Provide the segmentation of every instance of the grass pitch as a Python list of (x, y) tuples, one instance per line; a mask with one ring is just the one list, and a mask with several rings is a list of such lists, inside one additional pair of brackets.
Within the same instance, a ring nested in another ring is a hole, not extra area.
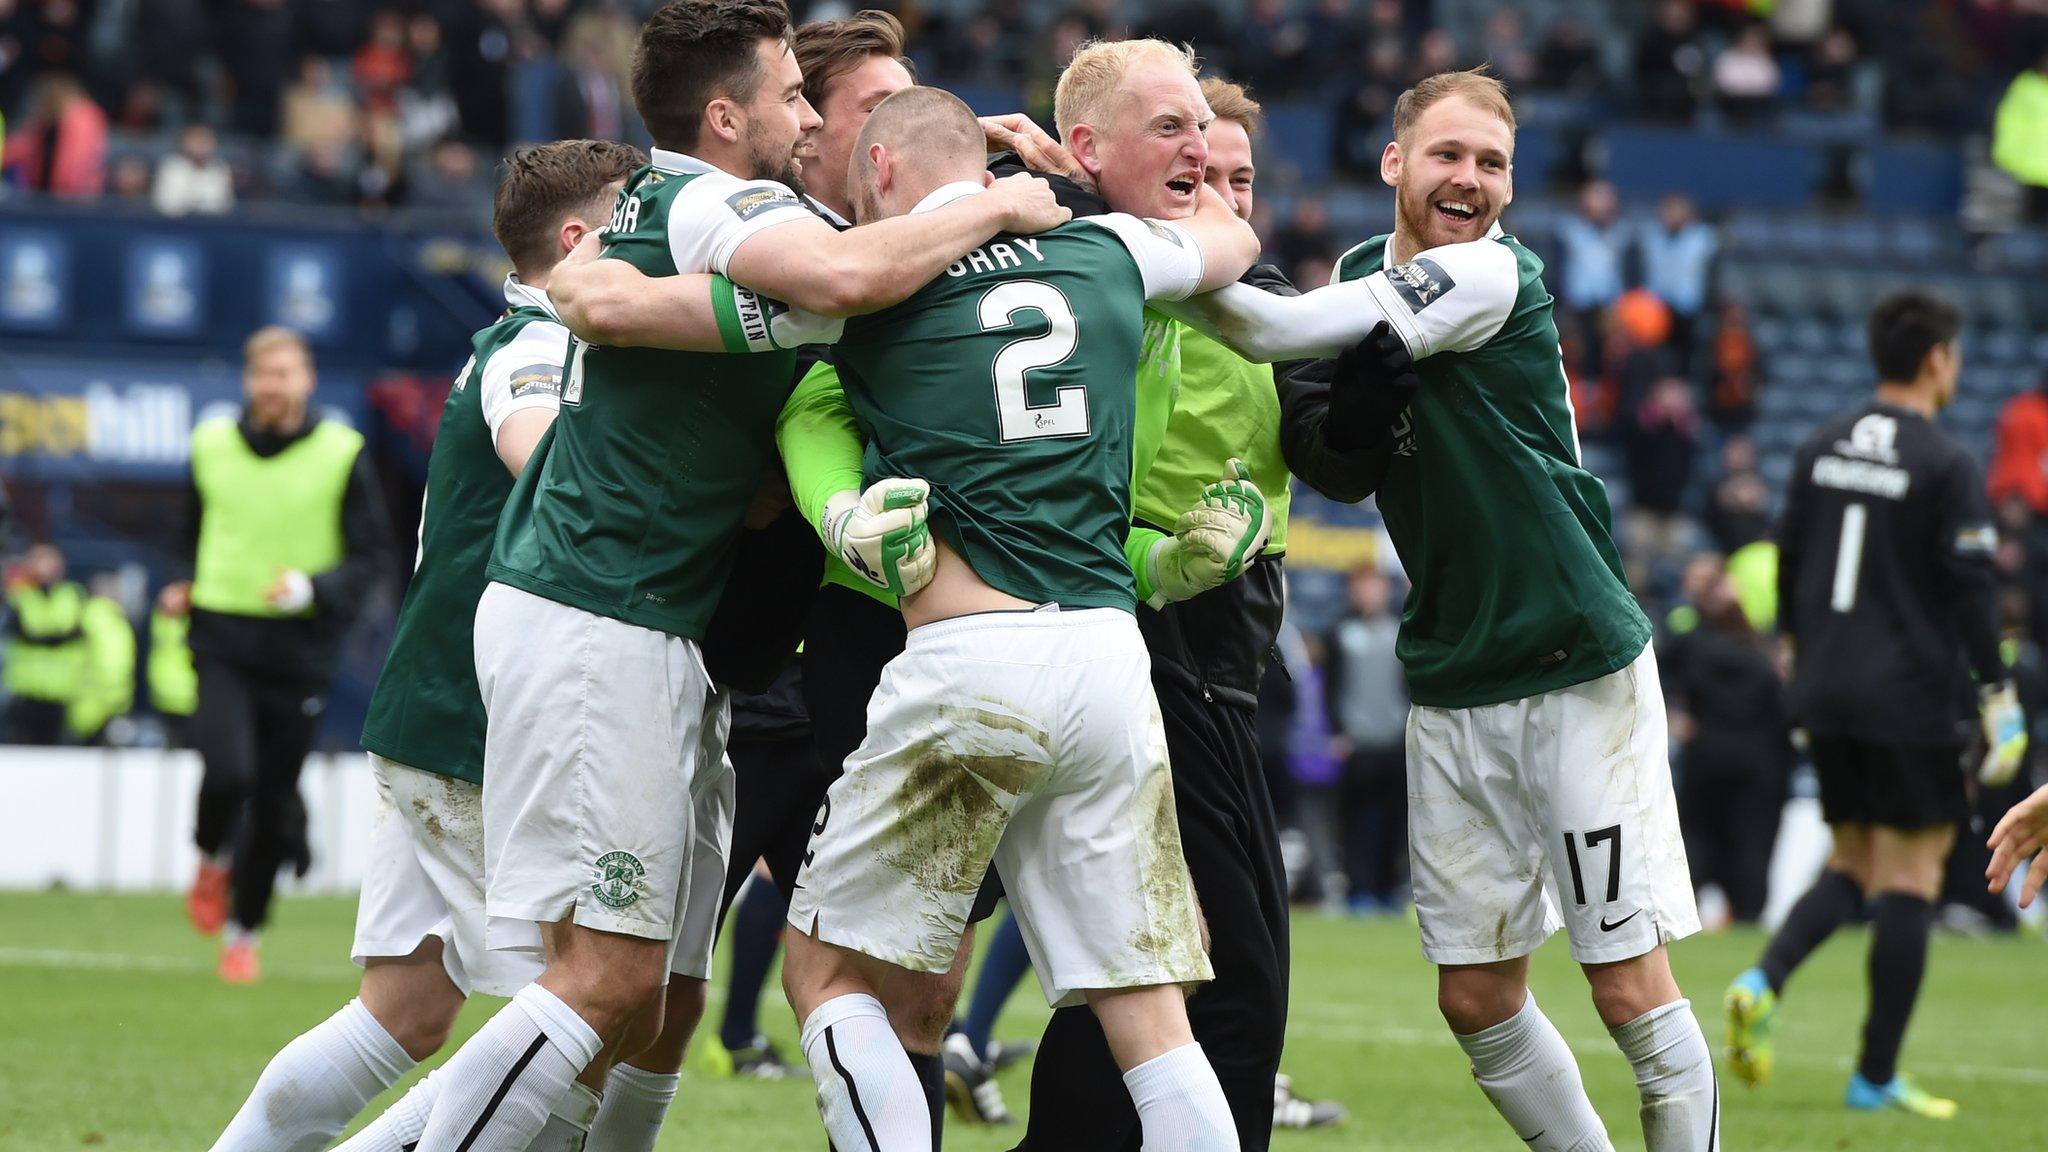
[[(253, 988), (223, 987), (212, 975), (214, 944), (191, 933), (174, 898), (5, 893), (0, 902), (0, 1150), (96, 1149), (192, 1152), (210, 1145), (274, 1050), (352, 996), (357, 973), (346, 959), (354, 907), (347, 899), (284, 899), (264, 944), (265, 982)], [(1847, 1113), (1840, 1104), (1862, 1015), (1864, 934), (1845, 931), (1797, 977), (1780, 1018), (1777, 1080), (1761, 1092), (1724, 1083), (1725, 1147), (1796, 1152), (2022, 1149), (2048, 1142), (2048, 947), (2036, 940), (1939, 939), (1902, 1063), (1930, 1090), (1959, 1099), (1962, 1113), (1953, 1123)], [(1275, 1148), (1458, 1152), (1521, 1147), (1470, 1082), (1465, 1063), (1434, 1011), (1432, 972), (1419, 956), (1412, 925), (1396, 920), (1330, 920), (1303, 913), (1296, 921), (1293, 1011), (1286, 1067), (1304, 1094), (1340, 1098), (1353, 1114), (1341, 1129), (1277, 1135)], [(823, 1145), (808, 1079), (762, 1084), (719, 1078), (694, 1053), (661, 1149), (813, 1150)], [(1641, 1150), (1633, 1080), (1596, 1018), (1561, 940), (1538, 953), (1534, 979), (1539, 998), (1580, 1056), (1589, 1089), (1620, 1149)], [(1673, 949), (1677, 971), (1718, 1047), (1720, 990), (1761, 946), (1757, 934), (1739, 932), (1684, 941)], [(1035, 1035), (1046, 1013), (1034, 983), (1013, 998), (998, 1033), (1005, 1038)], [(947, 1148), (967, 1152), (1008, 1149), (1019, 1131), (948, 1125)], [(795, 1027), (780, 1002), (763, 1005), (762, 1021), (789, 1052)], [(1003, 1086), (1020, 1117), (1028, 1100), (1028, 1063), (1004, 1073)], [(479, 1000), (464, 1013), (457, 1039), (477, 1026), (499, 1002)]]

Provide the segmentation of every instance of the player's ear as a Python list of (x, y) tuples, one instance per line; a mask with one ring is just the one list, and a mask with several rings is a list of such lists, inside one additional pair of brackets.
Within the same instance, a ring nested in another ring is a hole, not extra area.
[(738, 105), (729, 98), (721, 96), (713, 99), (706, 105), (703, 122), (699, 131), (707, 129), (727, 143), (735, 142), (740, 138), (742, 127), (740, 120), (741, 115)]
[(984, 168), (980, 175), (981, 183), (984, 188), (991, 187), (995, 180), (994, 174)]
[(593, 230), (583, 221), (573, 217), (561, 222), (558, 233), (558, 243), (563, 256), (573, 251), (587, 233)]
[(1390, 141), (1384, 148), (1380, 165), (1380, 172), (1383, 183), (1391, 187), (1398, 187), (1403, 163), (1403, 158), (1398, 141)]
[(1069, 131), (1067, 144), (1068, 150), (1093, 182), (1099, 183), (1102, 170), (1102, 163), (1099, 153), (1100, 138), (1093, 126), (1085, 124), (1076, 124)]

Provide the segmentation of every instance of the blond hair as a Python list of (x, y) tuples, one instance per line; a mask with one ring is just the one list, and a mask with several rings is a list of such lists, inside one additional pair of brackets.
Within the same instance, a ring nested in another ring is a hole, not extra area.
[(310, 348), (301, 334), (285, 326), (272, 324), (258, 329), (244, 341), (244, 365), (253, 363), (257, 358), (277, 349), (288, 347), (297, 349), (310, 365), (313, 359)]
[(1251, 96), (1244, 86), (1213, 76), (1201, 80), (1201, 91), (1215, 119), (1234, 121), (1245, 129), (1248, 136), (1256, 135), (1262, 111), (1262, 105)]
[(1427, 109), (1449, 97), (1462, 97), (1481, 108), (1496, 115), (1505, 122), (1512, 134), (1517, 127), (1506, 85), (1488, 73), (1485, 64), (1469, 70), (1441, 72), (1424, 79), (1403, 93), (1396, 101), (1393, 116), (1394, 135), (1397, 141), (1404, 141), (1416, 122)]
[(1183, 69), (1191, 76), (1197, 75), (1199, 64), (1191, 48), (1152, 38), (1117, 41), (1090, 40), (1078, 48), (1058, 79), (1054, 95), (1055, 128), (1063, 141), (1074, 126), (1085, 122), (1099, 127), (1111, 114), (1110, 104), (1128, 70), (1139, 61), (1152, 60)]

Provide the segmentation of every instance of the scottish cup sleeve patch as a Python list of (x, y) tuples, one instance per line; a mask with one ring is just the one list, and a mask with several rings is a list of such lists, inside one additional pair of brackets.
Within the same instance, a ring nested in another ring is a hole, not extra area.
[(1426, 257), (1419, 257), (1409, 262), (1386, 269), (1387, 281), (1408, 305), (1413, 313), (1418, 313), (1455, 287), (1455, 282), (1437, 262)]

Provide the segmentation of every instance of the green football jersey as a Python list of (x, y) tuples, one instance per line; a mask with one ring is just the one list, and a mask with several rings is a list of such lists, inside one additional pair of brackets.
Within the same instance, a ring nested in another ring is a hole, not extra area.
[(1339, 259), (1336, 280), (1371, 278), (1371, 293), (1416, 354), (1421, 387), (1395, 432), (1394, 455), (1376, 498), (1411, 584), (1397, 648), (1416, 704), (1457, 709), (1523, 698), (1593, 680), (1623, 668), (1641, 654), (1652, 627), (1627, 586), (1612, 537), (1610, 508), (1602, 482), (1584, 470), (1542, 261), (1498, 229), (1489, 239), (1428, 250), (1396, 268), (1383, 269), (1389, 236), (1366, 241)]
[(440, 418), (429, 465), (415, 573), (408, 587), (386, 663), (372, 694), (361, 742), (368, 751), (407, 766), (476, 783), (482, 781), (485, 716), (474, 666), (473, 624), (497, 525), (515, 481), (496, 451), (496, 429), (510, 413), (528, 408), (556, 408), (569, 334), (556, 317), (545, 294), (507, 278), (507, 313), (472, 337), (473, 355), (453, 384)]
[[(848, 400), (869, 438), (864, 477), (913, 476), (930, 483), (933, 528), (991, 586), (1019, 598), (1077, 607), (1135, 608), (1135, 588), (1122, 545), (1130, 524), (1140, 366), (1161, 382), (1170, 378), (1178, 341), (1148, 345), (1145, 299), (1186, 296), (1200, 281), (1201, 255), (1179, 229), (1112, 215), (1077, 221), (1035, 237), (999, 236), (975, 250), (899, 306), (850, 321), (836, 352)], [(925, 201), (921, 211), (980, 189), (951, 184)], [(1155, 385), (1148, 389), (1160, 428), (1171, 402)]]
[[(517, 483), (499, 527), (489, 578), (592, 613), (687, 639), (699, 639), (726, 580), (744, 513), (773, 457), (774, 422), (791, 387), (795, 353), (711, 354), (588, 345), (571, 339), (559, 417)], [(726, 270), (732, 254), (744, 240), (767, 227), (812, 216), (791, 191), (775, 182), (742, 180), (684, 155), (655, 149), (652, 164), (629, 177), (605, 234), (604, 258), (626, 260), (651, 277)]]

